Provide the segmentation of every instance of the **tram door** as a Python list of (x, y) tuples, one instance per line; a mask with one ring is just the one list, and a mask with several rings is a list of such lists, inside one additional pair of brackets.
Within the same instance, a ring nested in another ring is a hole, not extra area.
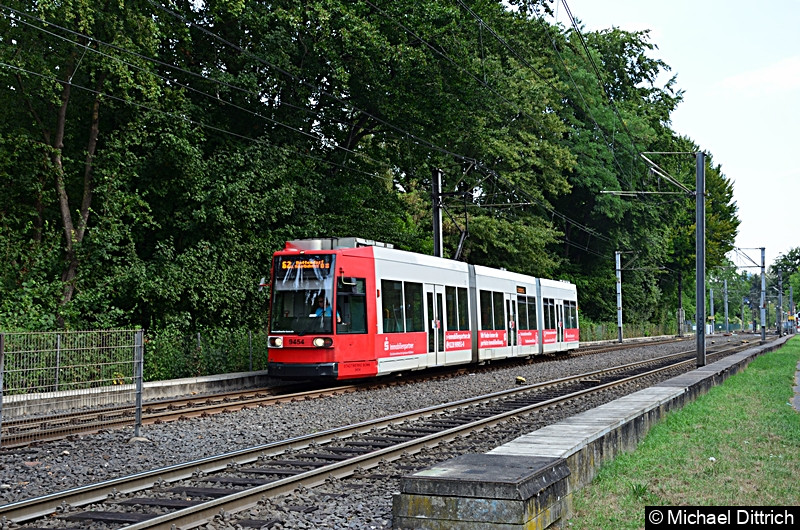
[(506, 334), (507, 346), (511, 348), (509, 355), (513, 356), (517, 354), (518, 350), (517, 346), (518, 342), (517, 300), (516, 295), (507, 293), (503, 296), (505, 297), (506, 311)]
[(559, 350), (563, 349), (564, 337), (564, 304), (563, 300), (555, 300), (556, 318), (557, 340)]
[(427, 317), (428, 349), (429, 364), (443, 365), (445, 362), (444, 335), (446, 327), (444, 301), (444, 287), (439, 285), (425, 284), (426, 307)]

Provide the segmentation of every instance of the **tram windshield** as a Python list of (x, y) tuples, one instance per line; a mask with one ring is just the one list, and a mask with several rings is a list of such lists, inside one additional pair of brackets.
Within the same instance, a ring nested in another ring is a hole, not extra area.
[(289, 334), (332, 333), (335, 320), (336, 310), (334, 306), (334, 273), (335, 255), (311, 255), (277, 256), (274, 261), (273, 282), (273, 297), (271, 303), (271, 332)]

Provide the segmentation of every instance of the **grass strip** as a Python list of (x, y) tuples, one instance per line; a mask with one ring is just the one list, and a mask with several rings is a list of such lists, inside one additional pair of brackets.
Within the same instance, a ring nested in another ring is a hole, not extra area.
[(800, 414), (791, 405), (795, 375), (800, 354), (800, 337), (794, 337), (779, 350), (763, 355), (753, 361), (745, 370), (678, 411), (674, 411), (651, 430), (635, 452), (623, 454), (602, 467), (594, 481), (574, 496), (575, 515), (566, 523), (570, 529), (631, 529), (644, 527), (645, 506), (696, 505), (767, 506), (800, 505)]

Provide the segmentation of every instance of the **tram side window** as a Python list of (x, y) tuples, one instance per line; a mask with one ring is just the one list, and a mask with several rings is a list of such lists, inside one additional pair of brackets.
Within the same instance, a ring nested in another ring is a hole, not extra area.
[(337, 333), (342, 333), (363, 334), (367, 332), (366, 281), (362, 278), (339, 278), (337, 284), (337, 303), (336, 307), (337, 317)]
[(556, 329), (555, 320), (555, 304), (553, 299), (547, 298), (543, 298), (544, 322), (544, 329)]
[(451, 331), (458, 330), (457, 310), (458, 306), (458, 301), (455, 287), (447, 286), (445, 288), (445, 294), (447, 314), (446, 323), (447, 327), (447, 331)]
[(383, 327), (384, 333), (396, 333), (405, 331), (405, 319), (403, 307), (403, 287), (401, 281), (386, 280), (382, 280), (381, 284)]
[(569, 329), (574, 329), (578, 327), (577, 314), (577, 301), (565, 301), (565, 321), (565, 327)]
[(506, 330), (506, 325), (504, 315), (504, 297), (503, 293), (497, 292), (493, 292), (494, 322), (494, 330)]
[(519, 330), (526, 330), (531, 329), (528, 324), (528, 313), (527, 304), (528, 298), (525, 296), (518, 296), (518, 305), (517, 328)]
[(578, 307), (578, 302), (574, 300), (573, 304), (574, 318), (573, 320), (574, 328), (579, 328), (580, 326), (579, 322)]
[(500, 292), (496, 292), (480, 290), (479, 302), (481, 317), (480, 329), (487, 330), (506, 330), (504, 300), (504, 294)]
[(538, 317), (537, 312), (536, 297), (528, 297), (528, 315), (529, 329), (534, 330), (538, 329)]
[(494, 321), (492, 303), (492, 293), (489, 291), (481, 290), (479, 294), (479, 300), (481, 320), (480, 329), (486, 330), (490, 330), (494, 329)]
[(470, 329), (469, 320), (469, 307), (468, 290), (465, 288), (457, 288), (458, 304), (458, 322), (459, 324), (458, 329), (463, 331)]
[(405, 308), (406, 332), (416, 332), (427, 331), (424, 322), (423, 287), (422, 284), (410, 282), (405, 282)]
[(468, 292), (466, 288), (460, 288), (445, 286), (445, 294), (447, 309), (447, 331), (469, 330), (469, 307)]

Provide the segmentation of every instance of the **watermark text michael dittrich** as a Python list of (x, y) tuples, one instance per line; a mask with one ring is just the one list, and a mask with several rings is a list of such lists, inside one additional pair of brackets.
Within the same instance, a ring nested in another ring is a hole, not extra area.
[(777, 507), (735, 507), (711, 506), (654, 507), (650, 506), (645, 508), (645, 528), (696, 527), (733, 527), (756, 526), (773, 528), (778, 527), (794, 527), (795, 521), (800, 522), (800, 507), (791, 506)]

